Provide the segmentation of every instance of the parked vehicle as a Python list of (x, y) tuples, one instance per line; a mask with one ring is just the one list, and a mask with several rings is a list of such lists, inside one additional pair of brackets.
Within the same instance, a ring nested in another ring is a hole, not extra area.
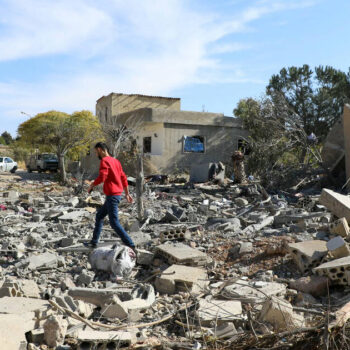
[(56, 155), (54, 154), (47, 153), (44, 153), (40, 154), (36, 154), (29, 156), (26, 162), (26, 167), (28, 172), (36, 171), (40, 172), (43, 172), (48, 171), (57, 172), (58, 168), (58, 159)]
[(2, 157), (1, 155), (0, 160), (0, 171), (8, 171), (12, 173), (15, 173), (18, 168), (18, 164), (12, 158), (8, 157)]

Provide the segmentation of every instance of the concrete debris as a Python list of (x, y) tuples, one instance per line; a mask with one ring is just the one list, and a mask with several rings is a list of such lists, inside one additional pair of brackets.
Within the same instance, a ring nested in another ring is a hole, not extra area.
[(209, 300), (205, 299), (200, 299), (199, 303), (198, 316), (203, 326), (208, 326), (214, 323), (220, 325), (228, 321), (232, 321), (236, 319), (239, 319), (242, 313), (242, 306), (240, 301), (226, 300), (217, 300), (213, 299)]
[(321, 195), (320, 199), (320, 203), (322, 204), (335, 215), (339, 218), (343, 218), (344, 217), (349, 223), (350, 221), (350, 197), (340, 194), (329, 189), (323, 189)]
[(161, 245), (156, 248), (156, 254), (166, 259), (169, 264), (180, 264), (192, 266), (201, 266), (207, 264), (207, 255), (204, 253), (187, 245), (180, 243), (174, 244), (165, 244)]
[(306, 277), (302, 277), (296, 280), (291, 282), (289, 286), (291, 288), (304, 293), (310, 294), (315, 297), (318, 297), (326, 295), (329, 287), (329, 280), (327, 277), (321, 276), (308, 276)]
[(327, 242), (327, 248), (332, 259), (336, 259), (348, 256), (350, 255), (350, 251), (348, 246), (347, 244), (341, 236), (336, 236), (338, 237), (333, 238)]
[(342, 218), (338, 220), (332, 223), (331, 223), (329, 228), (331, 233), (335, 235), (339, 235), (343, 237), (344, 238), (348, 238), (350, 234), (350, 229), (347, 221), (346, 218)]
[(128, 309), (124, 304), (119, 298), (117, 295), (114, 295), (111, 300), (105, 303), (101, 310), (101, 315), (108, 318), (117, 318), (121, 320), (127, 319), (128, 315)]
[(137, 252), (137, 264), (148, 266), (149, 266), (152, 264), (154, 257), (154, 253), (148, 251), (143, 249), (138, 249)]
[(208, 284), (208, 279), (207, 275), (206, 270), (200, 268), (178, 265), (172, 265), (163, 272), (161, 276), (157, 277), (155, 284), (156, 289), (161, 293), (169, 294), (173, 294), (180, 291), (194, 293), (199, 294), (202, 289)]
[(106, 332), (93, 330), (80, 330), (74, 334), (74, 338), (77, 340), (78, 345), (78, 349), (94, 349), (96, 344), (98, 344), (100, 349), (113, 349), (126, 348), (133, 344), (137, 342), (137, 337), (133, 334), (131, 332), (119, 331)]
[(343, 285), (349, 285), (350, 281), (350, 256), (340, 258), (320, 265), (314, 269), (315, 273), (321, 276), (325, 276), (329, 277), (332, 282), (336, 284)]
[(58, 316), (50, 315), (46, 321), (43, 325), (44, 333), (44, 340), (46, 344), (50, 347), (57, 347), (58, 345), (62, 345), (64, 342), (66, 332), (67, 328), (67, 324), (66, 320), (63, 319), (63, 316)]
[(243, 280), (238, 281), (225, 287), (224, 291), (224, 295), (228, 298), (232, 299), (236, 299), (246, 303), (252, 303), (257, 304), (263, 302), (267, 296), (273, 296), (284, 297), (287, 291), (286, 287), (283, 283), (269, 282), (250, 282)]
[(275, 330), (289, 330), (303, 327), (304, 321), (304, 317), (301, 315), (295, 313), (291, 304), (287, 301), (276, 297), (273, 297), (266, 300), (261, 311), (260, 316), (260, 320), (264, 322), (268, 322), (272, 324)]
[(15, 266), (19, 269), (37, 270), (41, 268), (54, 268), (58, 267), (59, 260), (58, 259), (57, 255), (52, 253), (47, 252), (42, 254), (36, 255), (32, 255), (26, 259), (22, 260)]
[(305, 273), (309, 271), (313, 268), (319, 265), (323, 257), (327, 254), (328, 250), (327, 249), (327, 245), (325, 241), (318, 240), (306, 241), (298, 243), (288, 244), (289, 252), (302, 273)]
[(338, 310), (336, 312), (335, 316), (336, 316), (335, 320), (331, 323), (329, 328), (337, 327), (342, 328), (350, 318), (350, 302), (348, 302)]
[[(136, 206), (130, 206), (122, 200), (119, 208), (120, 220), (136, 244), (135, 251), (125, 247), (109, 226), (104, 226), (102, 238), (96, 250), (81, 244), (91, 238), (96, 211), (104, 200), (99, 191), (88, 194), (78, 190), (89, 186), (71, 178), (68, 186), (61, 186), (46, 174), (36, 174), (40, 180), (0, 179), (0, 345), (7, 349), (45, 349), (50, 347), (63, 350), (82, 349), (111, 349), (133, 346), (148, 348), (199, 348), (211, 339), (233, 342), (254, 337), (246, 336), (253, 328), (259, 340), (263, 334), (314, 326), (319, 318), (325, 324), (321, 316), (329, 303), (341, 306), (348, 302), (341, 288), (350, 286), (349, 213), (348, 197), (327, 189), (319, 197), (316, 190), (268, 194), (251, 176), (239, 184), (227, 179), (210, 164), (204, 164), (201, 170), (193, 168), (194, 176), (205, 175), (204, 183), (174, 181), (170, 174), (164, 182), (161, 175), (154, 175), (145, 183), (143, 197), (144, 217), (139, 218)], [(335, 327), (348, 321), (348, 307), (336, 313)], [(130, 177), (131, 193), (134, 181)], [(260, 346), (273, 347), (267, 343)]]

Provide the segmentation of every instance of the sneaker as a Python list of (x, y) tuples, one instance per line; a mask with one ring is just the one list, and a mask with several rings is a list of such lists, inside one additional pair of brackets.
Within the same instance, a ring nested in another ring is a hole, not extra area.
[(84, 246), (89, 248), (93, 248), (93, 249), (97, 247), (97, 244), (90, 241), (91, 242), (83, 242), (83, 244)]

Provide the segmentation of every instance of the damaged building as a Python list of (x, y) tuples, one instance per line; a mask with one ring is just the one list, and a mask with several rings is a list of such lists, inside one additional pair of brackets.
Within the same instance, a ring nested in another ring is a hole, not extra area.
[(321, 154), (325, 167), (329, 170), (331, 175), (341, 184), (347, 183), (349, 189), (350, 189), (348, 180), (350, 177), (350, 105), (345, 104), (342, 118), (340, 118), (332, 128), (328, 134)]
[[(96, 105), (96, 113), (103, 127), (112, 129), (126, 126), (134, 135), (138, 148), (142, 150), (145, 158), (152, 164), (152, 170), (161, 173), (169, 173), (175, 170), (189, 170), (193, 164), (207, 164), (213, 162), (228, 162), (232, 154), (247, 137), (247, 133), (242, 127), (241, 119), (225, 116), (221, 113), (216, 113), (185, 111), (181, 111), (181, 98), (176, 98), (128, 94), (112, 93), (98, 99)], [(92, 151), (82, 163), (85, 168), (97, 170), (98, 164)]]

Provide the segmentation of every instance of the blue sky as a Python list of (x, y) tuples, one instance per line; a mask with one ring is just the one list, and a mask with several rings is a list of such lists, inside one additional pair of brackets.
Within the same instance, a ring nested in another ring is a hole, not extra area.
[(317, 65), (330, 65), (348, 72), (350, 64), (349, 26), (350, 0), (122, 0), (0, 0), (0, 132), (7, 130), (15, 136), (18, 125), (27, 118), (21, 111), (31, 115), (53, 109), (69, 112), (84, 109), (94, 110), (97, 98), (112, 92), (135, 93), (182, 97), (182, 110), (221, 112), (230, 117), (239, 99), (247, 97), (258, 97), (263, 93), (270, 77), (284, 67), (306, 63), (313, 67)]

